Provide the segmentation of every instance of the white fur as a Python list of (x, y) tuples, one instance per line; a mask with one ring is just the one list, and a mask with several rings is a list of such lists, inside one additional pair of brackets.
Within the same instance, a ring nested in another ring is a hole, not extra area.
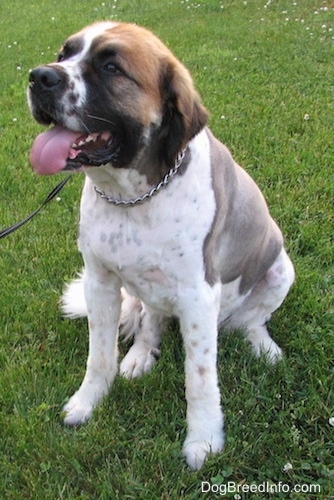
[[(118, 333), (121, 329), (127, 337), (134, 336), (134, 343), (120, 365), (120, 373), (127, 378), (138, 377), (148, 372), (158, 359), (162, 324), (165, 317), (174, 316), (179, 319), (185, 350), (185, 391), (187, 403), (187, 435), (183, 449), (188, 465), (199, 470), (208, 454), (221, 452), (224, 442), (223, 421), (217, 371), (217, 338), (219, 324), (231, 329), (243, 327), (256, 354), (265, 353), (272, 364), (281, 357), (281, 350), (271, 338), (265, 326), (273, 311), (279, 307), (294, 279), (293, 266), (283, 248), (274, 264), (252, 288), (243, 294), (240, 291), (242, 271), (234, 273), (235, 278), (224, 284), (208, 280), (204, 252), (205, 242), (213, 227), (217, 210), (216, 188), (211, 163), (213, 143), (205, 128), (188, 143), (189, 164), (181, 175), (176, 175), (167, 187), (144, 204), (133, 207), (113, 206), (96, 194), (94, 185), (107, 194), (129, 199), (143, 194), (147, 189), (146, 176), (137, 172), (135, 162), (127, 168), (113, 168), (109, 165), (97, 168), (86, 168), (86, 179), (81, 202), (79, 248), (83, 255), (85, 268), (82, 276), (67, 287), (62, 300), (62, 308), (65, 315), (72, 318), (87, 315), (89, 326), (89, 351), (86, 373), (81, 386), (64, 407), (66, 425), (76, 425), (87, 421), (95, 408), (109, 390), (118, 369)], [(94, 37), (114, 25), (104, 24), (89, 28), (81, 33), (85, 41), (82, 52), (61, 64), (67, 72), (80, 96), (79, 105), (85, 98), (83, 77), (78, 79), (77, 65), (87, 52)], [(238, 200), (232, 200), (233, 214), (247, 196), (249, 185), (246, 174), (237, 172), (235, 184), (242, 184)], [(222, 244), (214, 261), (223, 262), (225, 271), (228, 245)], [(223, 160), (235, 173), (239, 168), (225, 151)], [(73, 128), (73, 109), (68, 109), (66, 124)], [(149, 146), (151, 139), (151, 127), (144, 130), (145, 144)], [(237, 248), (244, 243), (236, 235), (231, 248)], [(251, 195), (260, 198), (261, 194), (253, 190)], [(256, 240), (259, 250), (262, 240)], [(269, 213), (263, 216), (269, 220)], [(145, 147), (140, 154), (145, 155)], [(228, 225), (233, 227), (233, 219)]]
[(88, 315), (86, 302), (84, 294), (83, 281), (83, 274), (82, 274), (65, 287), (61, 300), (61, 309), (64, 316), (73, 319), (84, 317)]
[[(292, 265), (284, 250), (266, 277), (245, 296), (239, 294), (239, 278), (230, 284), (211, 287), (204, 281), (203, 252), (203, 241), (213, 221), (215, 205), (211, 182), (207, 135), (204, 130), (190, 144), (192, 157), (197, 159), (182, 177), (175, 178), (170, 186), (145, 205), (127, 209), (111, 206), (94, 195), (91, 180), (87, 179), (81, 206), (80, 247), (86, 262), (84, 281), (91, 312), (88, 316), (90, 325), (90, 351), (85, 378), (79, 390), (66, 405), (66, 423), (74, 424), (86, 421), (95, 406), (106, 393), (116, 372), (117, 362), (116, 344), (118, 324), (123, 324), (128, 335), (135, 333), (135, 342), (121, 363), (119, 372), (127, 378), (137, 377), (149, 371), (159, 357), (160, 325), (165, 316), (175, 315), (179, 318), (186, 352), (186, 363), (185, 367), (188, 432), (183, 451), (189, 465), (195, 469), (200, 468), (208, 453), (221, 451), (224, 442), (223, 421), (216, 368), (217, 325), (222, 322), (231, 329), (244, 326), (256, 354), (265, 353), (271, 363), (281, 358), (281, 350), (270, 337), (264, 324), (283, 300), (294, 278)], [(81, 281), (73, 281), (63, 296), (63, 309), (66, 315), (74, 317), (86, 313)], [(122, 284), (131, 295), (124, 298), (122, 316), (119, 316), (120, 298), (116, 291)], [(171, 210), (164, 210), (167, 203)], [(103, 346), (111, 344), (108, 350)], [(89, 292), (93, 285), (94, 293)]]

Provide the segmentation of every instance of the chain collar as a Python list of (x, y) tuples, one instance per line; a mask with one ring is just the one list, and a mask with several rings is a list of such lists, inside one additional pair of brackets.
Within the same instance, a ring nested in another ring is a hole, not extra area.
[(127, 207), (137, 205), (149, 200), (161, 190), (167, 186), (177, 173), (181, 165), (186, 153), (186, 148), (179, 152), (174, 165), (164, 177), (162, 181), (151, 189), (150, 191), (139, 197), (130, 200), (116, 199), (108, 195), (94, 186), (95, 190), (100, 196), (102, 198), (106, 200), (107, 202), (116, 206), (123, 206)]

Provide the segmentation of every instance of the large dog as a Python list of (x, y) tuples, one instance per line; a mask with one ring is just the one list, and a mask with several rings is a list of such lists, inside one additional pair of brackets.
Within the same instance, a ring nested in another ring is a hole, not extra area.
[(185, 377), (188, 430), (183, 452), (190, 467), (199, 469), (208, 453), (221, 451), (224, 442), (223, 421), (217, 375), (217, 331), (220, 326), (229, 329), (243, 328), (256, 354), (264, 353), (272, 363), (281, 357), (281, 350), (268, 334), (266, 323), (285, 298), (294, 279), (293, 266), (283, 247), (282, 235), (269, 213), (261, 192), (245, 171), (235, 163), (229, 152), (206, 127), (207, 115), (187, 70), (151, 32), (137, 26), (123, 23), (96, 23), (70, 37), (64, 45), (56, 62), (38, 67), (31, 71), (28, 92), (30, 108), (35, 119), (43, 125), (56, 125), (36, 138), (31, 154), (31, 163), (40, 174), (53, 174), (61, 170), (84, 171), (86, 178), (81, 204), (79, 242), (85, 266), (82, 278), (70, 284), (62, 300), (65, 314), (73, 317), (87, 314), (90, 334), (87, 370), (81, 386), (64, 407), (66, 425), (77, 425), (88, 420), (96, 406), (107, 393), (117, 372), (117, 343), (119, 327), (134, 338), (134, 343), (120, 365), (120, 373), (127, 378), (137, 377), (149, 371), (158, 359), (162, 320), (173, 315), (179, 319), (185, 350)]

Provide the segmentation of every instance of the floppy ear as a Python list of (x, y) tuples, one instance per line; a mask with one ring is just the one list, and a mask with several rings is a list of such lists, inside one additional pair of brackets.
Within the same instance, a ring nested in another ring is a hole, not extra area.
[(202, 103), (198, 94), (194, 88), (193, 82), (188, 71), (180, 62), (176, 60), (167, 65), (166, 69), (163, 76), (162, 86), (163, 108), (163, 117), (161, 126), (159, 130), (159, 145), (160, 157), (165, 163), (169, 167), (173, 166), (177, 154), (206, 124), (208, 117), (208, 113)]

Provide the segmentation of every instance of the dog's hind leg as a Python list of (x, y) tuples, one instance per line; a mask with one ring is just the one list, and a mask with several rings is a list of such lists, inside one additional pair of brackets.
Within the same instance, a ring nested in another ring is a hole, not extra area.
[(248, 339), (256, 356), (265, 355), (268, 361), (273, 364), (282, 358), (282, 352), (280, 348), (270, 336), (266, 327), (266, 324), (275, 310), (279, 308), (286, 296), (294, 280), (294, 271), (293, 266), (289, 258), (284, 249), (283, 249), (277, 259), (265, 275), (254, 288), (243, 304), (230, 319), (228, 326), (229, 329), (245, 328), (247, 339)]
[(121, 292), (122, 297), (121, 314), (119, 326), (119, 332), (124, 341), (126, 341), (134, 337), (140, 328), (141, 320), (141, 315), (143, 307), (141, 300), (127, 293), (127, 291), (122, 287)]
[[(120, 365), (120, 372), (122, 376), (129, 379), (139, 377), (149, 372), (160, 356), (160, 352), (159, 348), (161, 337), (161, 325), (165, 317), (155, 312), (147, 306), (136, 299), (128, 296), (123, 303), (124, 320), (128, 320), (124, 327), (128, 329), (128, 338), (134, 332), (134, 343)], [(133, 309), (127, 312), (126, 310), (128, 306), (132, 306)]]

